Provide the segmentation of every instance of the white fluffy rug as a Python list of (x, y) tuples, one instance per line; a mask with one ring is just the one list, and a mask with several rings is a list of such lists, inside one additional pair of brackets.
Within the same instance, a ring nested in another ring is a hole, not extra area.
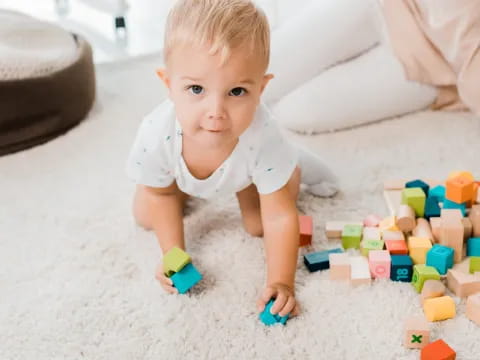
[[(402, 325), (408, 315), (422, 313), (417, 296), (410, 284), (376, 281), (372, 286), (355, 288), (329, 281), (327, 272), (308, 273), (299, 256), (297, 276), (297, 294), (303, 310), (302, 315), (289, 321), (286, 327), (267, 328), (258, 321), (255, 311), (255, 301), (263, 285), (265, 269), (262, 240), (248, 236), (242, 228), (240, 214), (234, 196), (213, 202), (193, 201), (185, 221), (187, 248), (205, 279), (188, 295), (171, 296), (163, 292), (153, 277), (160, 251), (153, 235), (134, 226), (130, 212), (133, 187), (124, 174), (124, 162), (139, 121), (165, 94), (154, 73), (159, 57), (147, 57), (122, 63), (99, 66), (98, 71), (98, 102), (87, 120), (64, 136), (45, 145), (0, 159), (0, 359), (351, 359), (417, 359), (420, 352), (402, 347)], [(308, 137), (290, 134), (291, 138), (322, 154), (343, 180), (342, 193), (329, 201), (301, 193), (298, 208), (315, 218), (314, 250), (338, 246), (325, 240), (323, 229), (325, 220), (361, 218), (369, 212), (387, 214), (380, 187), (384, 179), (394, 177), (411, 178), (420, 177), (443, 178), (453, 169), (471, 169), (479, 178), (480, 120), (468, 114), (437, 113), (425, 112), (338, 133)], [(480, 328), (464, 317), (465, 303), (457, 299), (459, 313), (454, 319), (432, 324), (432, 339), (442, 338), (457, 351), (458, 359), (480, 359)]]

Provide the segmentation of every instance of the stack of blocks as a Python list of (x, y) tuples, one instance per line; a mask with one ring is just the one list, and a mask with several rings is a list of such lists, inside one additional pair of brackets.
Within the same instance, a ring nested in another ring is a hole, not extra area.
[(175, 287), (181, 294), (185, 293), (202, 279), (201, 275), (193, 265), (190, 256), (184, 251), (178, 247), (174, 247), (164, 255), (163, 262), (163, 269), (166, 276), (170, 277)]

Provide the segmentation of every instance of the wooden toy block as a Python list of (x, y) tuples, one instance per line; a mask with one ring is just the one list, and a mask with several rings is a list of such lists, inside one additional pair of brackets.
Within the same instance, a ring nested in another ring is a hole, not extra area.
[(438, 185), (430, 189), (428, 196), (431, 197), (436, 197), (438, 201), (439, 202), (443, 202), (445, 197), (446, 188), (442, 185)]
[(271, 299), (266, 305), (263, 311), (259, 314), (259, 318), (265, 325), (269, 326), (274, 325), (278, 323), (285, 325), (288, 319), (289, 315), (290, 314), (288, 314), (284, 316), (283, 317), (278, 314), (273, 315), (270, 310), (274, 303), (274, 299)]
[(433, 239), (434, 237), (431, 229), (430, 224), (426, 219), (420, 218), (418, 219), (417, 220), (417, 224), (415, 228), (414, 228), (412, 232), (413, 236), (423, 238), (428, 238), (433, 244)]
[(191, 262), (190, 256), (183, 250), (177, 247), (173, 247), (164, 255), (163, 260), (163, 270), (165, 274), (169, 277), (183, 269), (187, 264)]
[(442, 281), (438, 280), (426, 280), (422, 289), (420, 297), (421, 299), (422, 305), (426, 299), (427, 299), (444, 296), (445, 294), (446, 288)]
[(329, 254), (334, 253), (339, 253), (344, 252), (339, 248), (323, 251), (310, 253), (304, 255), (304, 263), (310, 272), (316, 272), (314, 271), (324, 270), (329, 268)]
[(453, 267), (454, 259), (454, 249), (439, 244), (435, 244), (427, 253), (426, 260), (426, 265), (435, 267), (441, 275), (445, 275), (449, 269)]
[(382, 235), (382, 239), (385, 241), (396, 240), (401, 240), (405, 241), (405, 237), (403, 232), (399, 230), (400, 231), (385, 230)]
[(342, 232), (342, 245), (344, 249), (352, 248), (359, 249), (363, 231), (363, 225), (354, 225), (348, 224), (350, 225), (345, 225), (345, 226)]
[(387, 240), (385, 241), (386, 249), (393, 255), (408, 255), (408, 250), (406, 242), (403, 240)]
[(384, 192), (384, 196), (388, 211), (391, 216), (395, 216), (400, 205), (401, 205), (401, 201), (402, 191), (404, 190), (385, 190)]
[(428, 197), (426, 201), (425, 210), (425, 217), (426, 219), (430, 219), (432, 217), (439, 217), (441, 213), (441, 209), (439, 205), (439, 203), (436, 197)]
[(455, 219), (460, 220), (464, 217), (460, 209), (442, 209), (441, 212), (441, 218), (444, 219)]
[(371, 250), (368, 255), (369, 262), (369, 266), (372, 278), (390, 278), (391, 262), (391, 258), (390, 253), (386, 250)]
[(473, 274), (477, 272), (480, 272), (480, 256), (472, 256), (471, 258), (470, 256), (470, 262), (469, 271), (472, 275)]
[(414, 210), (408, 205), (404, 204), (400, 204), (398, 208), (397, 217), (397, 221), (396, 223), (398, 228), (403, 232), (409, 232), (413, 230), (415, 228), (416, 224), (416, 218)]
[(430, 220), (431, 231), (433, 236), (433, 241), (434, 243), (438, 243), (440, 241), (441, 231), (441, 224), (442, 222), (440, 217), (431, 217)]
[(183, 267), (180, 271), (175, 273), (170, 277), (173, 282), (173, 284), (177, 289), (179, 293), (183, 294), (200, 281), (202, 278), (201, 274), (198, 271), (193, 265), (192, 263), (189, 263)]
[(444, 296), (427, 299), (425, 300), (423, 306), (425, 315), (428, 321), (440, 321), (453, 318), (456, 314), (456, 308), (454, 300), (449, 296)]
[(355, 221), (327, 221), (325, 227), (325, 233), (327, 238), (330, 239), (340, 239), (342, 235), (343, 228), (348, 224), (353, 225), (363, 225), (363, 222)]
[(402, 192), (402, 199), (401, 203), (406, 204), (410, 206), (414, 209), (416, 217), (424, 217), (425, 208), (426, 196), (422, 189), (417, 187), (418, 188), (405, 188)]
[(475, 293), (477, 294), (470, 295), (467, 300), (466, 305), (466, 317), (475, 323), (480, 326), (480, 293)]
[(379, 227), (380, 230), (383, 234), (383, 231), (391, 230), (392, 231), (397, 231), (399, 230), (396, 224), (396, 217), (394, 216), (390, 216), (385, 218), (380, 222)]
[(381, 240), (381, 236), (380, 229), (377, 227), (364, 227), (363, 230), (363, 240)]
[(467, 240), (467, 256), (480, 256), (480, 237), (472, 237)]
[(408, 348), (415, 349), (420, 349), (426, 346), (430, 341), (430, 326), (424, 316), (412, 316), (407, 318), (404, 325), (404, 346)]
[(440, 275), (437, 270), (433, 267), (422, 264), (418, 264), (413, 266), (412, 284), (418, 293), (421, 292), (425, 281), (429, 279), (440, 280)]
[(453, 217), (449, 217), (445, 218), (442, 218), (441, 233), (440, 240), (440, 244), (454, 249), (454, 262), (457, 263), (461, 261), (463, 256), (464, 233), (464, 229), (462, 221)]
[(427, 345), (421, 349), (421, 355), (420, 360), (456, 360), (456, 352), (442, 340), (440, 339)]
[(470, 238), (472, 237), (473, 230), (473, 226), (469, 218), (463, 218), (461, 219), (464, 229), (464, 241), (466, 241)]
[(412, 236), (410, 236), (407, 243), (409, 251), (410, 256), (414, 264), (426, 264), (426, 256), (427, 252), (431, 249), (432, 245), (430, 239)]
[(365, 257), (361, 256), (354, 256), (350, 258), (351, 270), (351, 276), (350, 281), (353, 286), (364, 285), (362, 284), (368, 285), (371, 283), (371, 279), (368, 261)]
[(470, 211), (469, 218), (472, 224), (473, 231), (472, 236), (476, 237), (480, 237), (480, 205), (473, 205)]
[(449, 269), (447, 273), (447, 287), (457, 296), (461, 298), (467, 297), (477, 292), (480, 292), (480, 276), (462, 272), (457, 270), (455, 269)]
[(429, 192), (429, 185), (423, 181), (419, 179), (411, 181), (410, 181), (405, 184), (405, 187), (408, 188), (420, 188), (424, 192), (425, 196), (428, 196)]
[(369, 252), (372, 250), (383, 250), (384, 246), (384, 241), (382, 240), (373, 240), (367, 239), (369, 240), (362, 240), (360, 244), (360, 251), (363, 256), (368, 256)]
[(363, 224), (366, 227), (378, 227), (382, 219), (382, 218), (377, 215), (373, 214), (370, 214), (364, 219)]
[(351, 276), (351, 267), (349, 255), (345, 253), (330, 253), (329, 256), (330, 271), (329, 274), (330, 280), (345, 280), (349, 281)]
[(445, 198), (453, 202), (458, 203), (464, 203), (469, 200), (473, 199), (474, 181), (462, 176), (459, 176), (454, 178), (448, 179), (446, 183), (446, 189)]
[(411, 282), (413, 271), (413, 263), (411, 259), (408, 255), (391, 255), (391, 264), (390, 279), (394, 281)]
[(313, 228), (313, 220), (311, 216), (301, 215), (300, 214), (299, 219), (300, 240), (299, 246), (304, 246), (311, 245), (312, 240)]
[(443, 202), (443, 209), (457, 209), (461, 211), (463, 216), (466, 216), (466, 202), (462, 203), (457, 203), (445, 198)]

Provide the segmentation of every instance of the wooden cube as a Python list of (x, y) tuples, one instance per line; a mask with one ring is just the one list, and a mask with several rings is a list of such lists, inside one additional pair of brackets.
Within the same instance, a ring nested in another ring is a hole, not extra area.
[(401, 203), (406, 204), (410, 206), (414, 209), (416, 217), (424, 217), (425, 208), (426, 196), (422, 189), (417, 187), (418, 188), (405, 188), (402, 192), (402, 199)]
[(414, 264), (426, 264), (426, 256), (427, 252), (431, 249), (432, 245), (430, 239), (412, 236), (408, 240), (408, 247), (410, 256)]
[(436, 341), (429, 344), (422, 348), (420, 360), (456, 360), (456, 352), (442, 340), (440, 339)]
[(424, 316), (412, 316), (407, 318), (404, 325), (404, 346), (408, 348), (420, 349), (426, 346), (430, 341), (430, 326), (428, 322)]
[(466, 307), (466, 314), (467, 318), (468, 318), (475, 323), (480, 326), (480, 293), (475, 293), (477, 294), (470, 295), (467, 300)]
[(435, 244), (427, 253), (426, 261), (426, 265), (435, 267), (441, 275), (445, 275), (448, 269), (452, 268), (454, 263), (453, 259), (454, 255), (454, 251), (452, 248), (444, 246), (439, 244)]
[(473, 187), (474, 182), (466, 177), (458, 176), (458, 177), (447, 180), (446, 185), (446, 191), (445, 198), (456, 203), (463, 203), (469, 200), (473, 199), (474, 185)]
[(311, 216), (304, 215), (300, 215), (299, 218), (299, 223), (300, 241), (299, 245), (300, 247), (304, 246), (311, 245), (312, 240), (313, 228), (313, 220)]
[(418, 265), (414, 265), (413, 269), (412, 284), (418, 293), (422, 292), (423, 286), (425, 281), (431, 279), (436, 280), (440, 280), (440, 275), (437, 270), (433, 267), (421, 264), (416, 264)]
[(382, 218), (377, 215), (373, 214), (370, 214), (364, 219), (363, 224), (366, 227), (378, 227), (382, 219)]
[(456, 219), (460, 220), (464, 217), (460, 209), (442, 209), (441, 212), (441, 218), (444, 219)]
[(447, 273), (447, 287), (457, 296), (461, 298), (467, 297), (477, 292), (480, 292), (480, 276), (473, 274), (465, 273), (458, 270), (454, 269), (449, 269)]
[(425, 300), (423, 304), (424, 312), (427, 320), (432, 321), (440, 321), (453, 318), (456, 314), (456, 306), (454, 300), (449, 296), (442, 296), (440, 297), (430, 298)]
[(371, 278), (368, 261), (365, 257), (361, 256), (354, 256), (350, 258), (351, 270), (351, 283), (353, 286), (364, 285), (369, 285), (371, 282)]
[(391, 258), (390, 253), (386, 250), (371, 250), (369, 253), (369, 266), (372, 278), (390, 278), (391, 262)]
[(394, 216), (390, 216), (385, 218), (380, 222), (379, 227), (381, 232), (388, 230), (395, 230), (395, 231), (399, 230), (396, 224), (396, 217)]
[(330, 271), (329, 276), (331, 280), (345, 280), (349, 281), (351, 276), (351, 269), (350, 260), (348, 254), (344, 253), (330, 253), (329, 256)]
[(363, 223), (359, 221), (327, 221), (325, 227), (325, 233), (327, 238), (330, 239), (340, 239), (342, 235), (342, 232), (345, 226), (349, 224), (354, 225), (363, 225)]
[(382, 233), (382, 238), (384, 241), (395, 240), (403, 240), (404, 242), (405, 238), (404, 234), (402, 231), (398, 231), (386, 230)]
[(442, 218), (442, 226), (441, 231), (440, 244), (454, 249), (454, 262), (457, 263), (461, 261), (463, 257), (464, 232), (464, 228), (461, 220), (453, 218)]
[(344, 249), (352, 248), (359, 249), (363, 231), (363, 225), (358, 225), (346, 224), (342, 232), (342, 245)]
[(471, 237), (472, 237), (473, 230), (473, 226), (470, 219), (468, 218), (463, 218), (461, 219), (464, 229), (464, 241), (466, 241)]
[(472, 236), (476, 237), (480, 237), (480, 205), (473, 205), (471, 209), (469, 214), (469, 218), (472, 224), (473, 231)]
[(429, 197), (426, 199), (425, 210), (425, 217), (428, 221), (431, 217), (439, 217), (441, 213), (441, 209), (437, 198), (435, 197)]
[(422, 304), (427, 299), (436, 297), (440, 297), (445, 295), (446, 288), (442, 281), (438, 280), (434, 280), (430, 279), (425, 281), (420, 296)]
[(398, 228), (403, 232), (409, 232), (413, 230), (415, 228), (416, 224), (416, 220), (415, 211), (409, 205), (405, 204), (401, 204), (398, 208), (397, 215), (397, 219), (396, 223)]
[(430, 225), (430, 224), (427, 220), (422, 218), (418, 218), (417, 221), (416, 227), (414, 228), (412, 232), (413, 236), (423, 238), (428, 238), (433, 243), (434, 239)]
[(386, 249), (393, 255), (408, 255), (408, 248), (406, 242), (403, 240), (387, 240), (386, 242), (385, 240)]
[(442, 221), (440, 217), (431, 217), (430, 220), (430, 224), (433, 237), (433, 243), (437, 243), (440, 241), (441, 231), (441, 225)]
[(360, 251), (363, 256), (368, 256), (369, 252), (372, 250), (383, 250), (384, 246), (384, 244), (383, 240), (362, 240), (360, 244)]
[(381, 233), (379, 228), (377, 227), (364, 227), (363, 230), (363, 240), (381, 240)]
[(428, 196), (431, 197), (436, 197), (440, 203), (444, 201), (446, 189), (445, 186), (441, 185), (437, 185), (429, 190), (429, 192)]
[(411, 259), (408, 255), (391, 255), (391, 264), (390, 279), (394, 281), (411, 282), (412, 278), (413, 270), (413, 263)]

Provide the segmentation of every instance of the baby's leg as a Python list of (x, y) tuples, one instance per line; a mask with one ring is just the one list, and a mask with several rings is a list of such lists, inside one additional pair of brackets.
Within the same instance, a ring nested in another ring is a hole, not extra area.
[(331, 68), (322, 73), (283, 98), (273, 106), (272, 110), (279, 122), (289, 129), (305, 133), (319, 133), (342, 129), (396, 116), (423, 109), (432, 103), (436, 96), (436, 89), (430, 86), (407, 80), (401, 64), (387, 46), (382, 45), (376, 47), (359, 57)]
[[(253, 184), (236, 194), (238, 199), (243, 221), (244, 227), (245, 229), (250, 235), (259, 237), (263, 236), (263, 227), (261, 218), (260, 201), (259, 194), (255, 185)], [(292, 174), (292, 175), (286, 185), (288, 188), (293, 199), (296, 201), (299, 192), (300, 182), (300, 169), (298, 166)]]
[(357, 56), (379, 42), (380, 36), (376, 20), (377, 8), (373, 0), (312, 0), (292, 18), (288, 20), (272, 33), (271, 58), (269, 70), (275, 77), (264, 92), (263, 100), (267, 103), (271, 104), (313, 77), (332, 65), (353, 57)]

